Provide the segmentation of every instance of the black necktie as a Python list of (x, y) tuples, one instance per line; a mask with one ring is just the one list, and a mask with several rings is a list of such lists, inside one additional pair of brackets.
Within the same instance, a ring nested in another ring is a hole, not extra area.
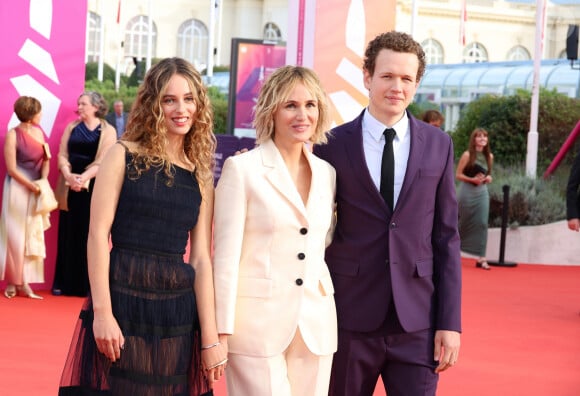
[(393, 210), (394, 190), (394, 166), (395, 168), (394, 159), (393, 146), (392, 142), (396, 134), (395, 130), (391, 128), (387, 128), (384, 132), (385, 140), (385, 144), (382, 157), (381, 170), (380, 192), (388, 206)]

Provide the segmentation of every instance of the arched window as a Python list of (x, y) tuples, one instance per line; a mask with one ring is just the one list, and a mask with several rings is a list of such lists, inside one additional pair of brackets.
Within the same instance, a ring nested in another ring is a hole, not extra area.
[(275, 23), (269, 22), (264, 26), (263, 39), (269, 41), (281, 41), (282, 38), (280, 29), (279, 28)]
[(190, 19), (181, 24), (178, 31), (177, 48), (177, 56), (181, 57), (189, 61), (195, 66), (197, 70), (202, 70), (206, 67), (208, 59), (208, 29), (202, 22), (196, 19)]
[(465, 48), (463, 52), (463, 63), (473, 63), (488, 62), (488, 55), (487, 51), (484, 46), (476, 42), (468, 44)]
[(443, 52), (443, 48), (441, 44), (437, 40), (433, 39), (427, 39), (420, 43), (425, 53), (426, 63), (429, 64), (439, 64), (443, 63), (444, 59)]
[[(124, 51), (126, 57), (135, 57), (140, 60), (146, 58), (148, 47), (149, 21), (148, 16), (141, 15), (133, 18), (127, 23), (125, 32)], [(156, 45), (157, 31), (155, 23), (152, 22), (152, 37), (151, 42), (152, 44), (151, 53), (152, 58), (156, 56)]]
[(531, 58), (529, 51), (524, 47), (519, 45), (515, 46), (509, 50), (507, 56), (507, 60), (512, 61), (530, 60)]
[(86, 58), (87, 62), (97, 62), (99, 57), (100, 52), (101, 32), (101, 18), (102, 17), (91, 11), (88, 16), (87, 34), (86, 41), (86, 51), (87, 55)]

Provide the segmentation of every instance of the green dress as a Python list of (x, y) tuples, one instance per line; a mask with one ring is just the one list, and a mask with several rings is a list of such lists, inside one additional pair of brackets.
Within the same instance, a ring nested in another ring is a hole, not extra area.
[[(459, 188), (458, 194), (459, 216), (459, 231), (461, 242), (461, 251), (482, 257), (486, 255), (489, 209), (490, 199), (487, 184), (474, 185), (468, 182), (461, 182)], [(471, 177), (475, 175), (473, 172), (482, 172), (487, 173), (487, 163), (483, 154), (478, 152), (474, 166), (470, 168), (466, 168), (463, 173)]]

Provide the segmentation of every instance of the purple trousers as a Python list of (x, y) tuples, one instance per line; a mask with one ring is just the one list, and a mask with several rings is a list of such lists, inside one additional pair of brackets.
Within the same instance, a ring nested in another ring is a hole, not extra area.
[(413, 333), (396, 332), (360, 333), (339, 329), (338, 336), (338, 349), (334, 356), (330, 383), (329, 396), (372, 396), (380, 375), (388, 396), (435, 396), (439, 376), (434, 372), (437, 362), (433, 360), (434, 340), (434, 331), (429, 329)]

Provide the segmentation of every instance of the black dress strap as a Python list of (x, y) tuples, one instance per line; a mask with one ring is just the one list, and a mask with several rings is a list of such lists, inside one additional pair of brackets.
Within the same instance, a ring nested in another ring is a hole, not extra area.
[(117, 140), (117, 142), (115, 142), (123, 146), (124, 147), (126, 152), (129, 152), (129, 149), (125, 143), (121, 140)]

